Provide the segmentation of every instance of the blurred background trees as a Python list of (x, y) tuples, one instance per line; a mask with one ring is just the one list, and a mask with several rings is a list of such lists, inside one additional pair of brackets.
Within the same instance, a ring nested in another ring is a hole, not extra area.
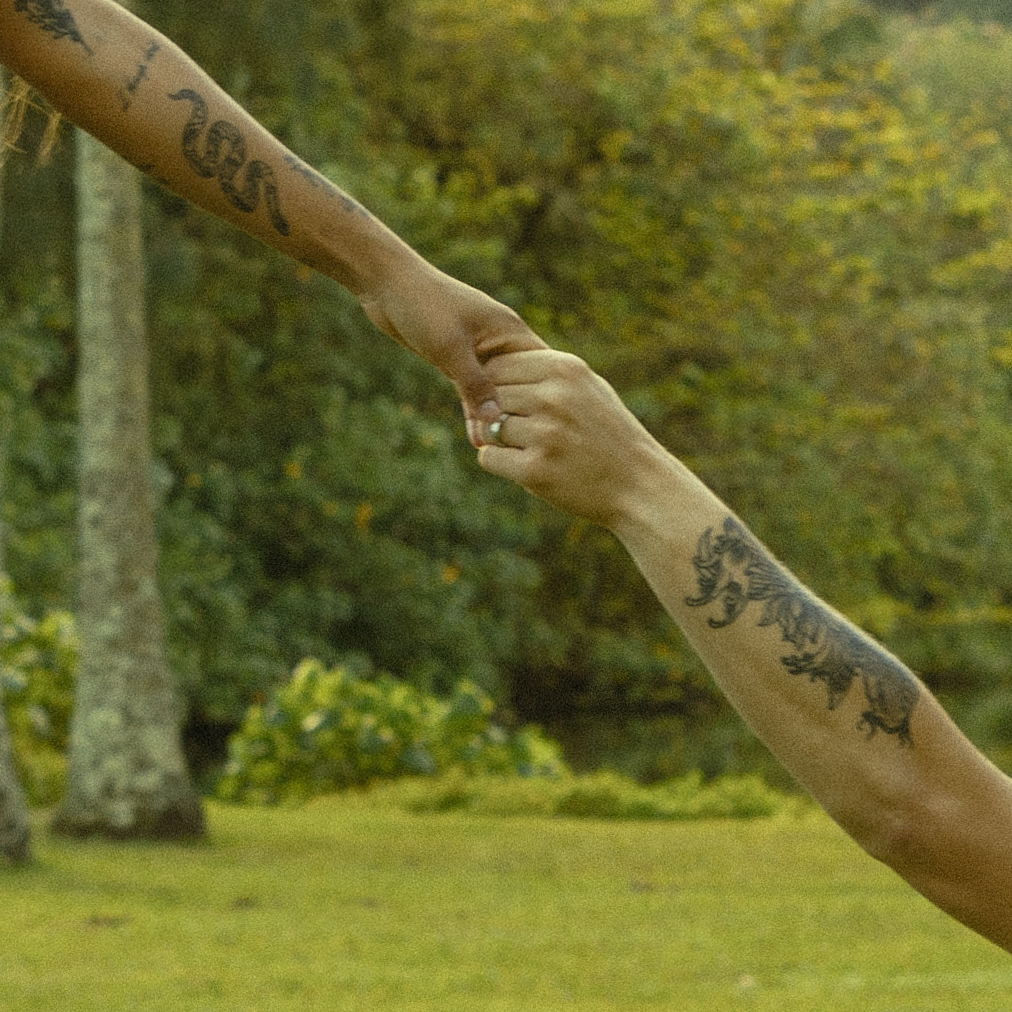
[[(512, 305), (550, 342), (584, 356), (610, 379), (644, 423), (716, 489), (799, 575), (916, 667), (976, 741), (1006, 765), (1012, 758), (1012, 466), (1009, 162), (1012, 139), (1012, 37), (982, 7), (911, 12), (830, 0), (744, 2), (623, 0), (354, 0), (250, 1), (221, 18), (189, 0), (171, 0), (142, 10), (289, 145), (360, 199), (440, 267)], [(563, 741), (574, 766), (612, 764), (649, 780), (701, 766), (708, 774), (765, 765), (765, 756), (731, 714), (611, 537), (558, 514), (477, 470), (448, 383), (374, 330), (348, 294), (152, 186), (146, 193), (155, 488), (170, 659), (186, 690), (191, 758), (201, 764), (223, 754), (223, 736), (303, 658), (369, 663), (434, 692), (471, 680), (498, 701), (501, 720), (539, 721)], [(0, 276), (2, 395), (15, 398), (2, 510), (8, 570), (29, 613), (76, 606), (73, 204), (67, 143), (46, 170), (21, 157), (10, 164)]]

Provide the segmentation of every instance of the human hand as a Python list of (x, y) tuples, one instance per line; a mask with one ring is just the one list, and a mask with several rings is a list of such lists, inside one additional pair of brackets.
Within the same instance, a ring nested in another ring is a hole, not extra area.
[(419, 258), (411, 268), (378, 296), (362, 296), (362, 305), (369, 317), (380, 329), (434, 365), (455, 384), (464, 411), (469, 439), (477, 447), (481, 446), (483, 426), (495, 421), (504, 409), (499, 404), (494, 381), (488, 376), (485, 363), (494, 356), (537, 349), (546, 349), (547, 345), (513, 311), (480, 291), (452, 278)]
[(577, 357), (549, 349), (496, 356), (486, 365), (486, 376), (497, 385), (499, 403), (506, 414), (497, 432), (485, 427), (478, 461), (485, 470), (510, 479), (559, 508), (615, 530), (637, 507), (641, 492), (656, 465), (672, 459), (626, 408), (611, 386)]

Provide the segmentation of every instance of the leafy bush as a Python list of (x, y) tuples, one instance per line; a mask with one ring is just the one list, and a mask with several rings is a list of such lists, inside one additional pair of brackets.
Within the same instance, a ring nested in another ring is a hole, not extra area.
[(65, 752), (73, 695), (73, 682), (78, 660), (78, 645), (72, 615), (54, 610), (36, 622), (24, 614), (17, 603), (9, 580), (0, 576), (0, 685), (13, 745), (16, 769), (30, 805), (54, 804), (62, 794), (65, 777)]
[(567, 774), (553, 778), (522, 778), (514, 776), (464, 776), (456, 772), (430, 781), (417, 781), (396, 790), (394, 799), (412, 812), (436, 812), (464, 810), (478, 814), (508, 816), (518, 815), (631, 820), (678, 820), (712, 818), (754, 818), (774, 815), (785, 803), (785, 796), (770, 788), (758, 776), (725, 776), (706, 784), (700, 771), (647, 788), (617, 773), (608, 771), (580, 776)]
[(449, 700), (440, 700), (386, 674), (374, 678), (364, 677), (346, 665), (327, 670), (319, 661), (309, 660), (299, 664), (289, 682), (277, 690), (266, 704), (251, 706), (239, 731), (230, 740), (230, 759), (216, 791), (224, 800), (255, 803), (300, 802), (310, 797), (401, 776), (434, 774), (454, 769), (467, 774), (511, 774), (521, 776), (556, 776), (566, 771), (558, 747), (533, 727), (509, 734), (492, 721), (493, 701), (471, 682), (460, 682)]

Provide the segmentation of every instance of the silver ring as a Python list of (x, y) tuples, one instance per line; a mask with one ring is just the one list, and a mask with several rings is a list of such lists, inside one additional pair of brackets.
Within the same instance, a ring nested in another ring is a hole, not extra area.
[(507, 446), (502, 435), (502, 428), (509, 415), (505, 413), (494, 422), (490, 423), (488, 427), (489, 439), (489, 444), (497, 446)]

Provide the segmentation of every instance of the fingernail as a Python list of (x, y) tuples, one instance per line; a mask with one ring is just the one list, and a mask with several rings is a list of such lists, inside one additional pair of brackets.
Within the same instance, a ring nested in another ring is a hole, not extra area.
[(480, 406), (478, 414), (480, 420), (488, 423), (492, 423), (500, 418), (502, 411), (497, 401), (491, 399), (486, 401)]
[(466, 430), (469, 441), (473, 447), (479, 448), (484, 444), (480, 437), (480, 425), (478, 421), (469, 417), (466, 421)]

